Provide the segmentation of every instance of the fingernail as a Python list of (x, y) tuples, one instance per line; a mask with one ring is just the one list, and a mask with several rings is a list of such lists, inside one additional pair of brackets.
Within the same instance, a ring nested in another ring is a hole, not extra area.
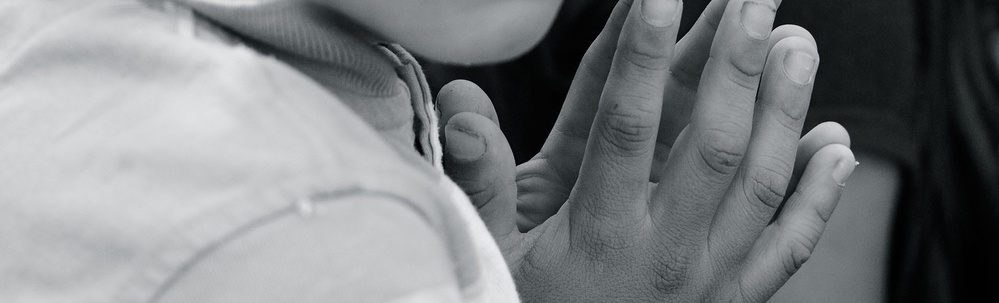
[(741, 21), (744, 31), (752, 38), (760, 40), (764, 40), (768, 38), (772, 28), (775, 16), (776, 9), (770, 5), (764, 3), (751, 1), (747, 1), (743, 3), (741, 11)]
[(840, 159), (833, 170), (832, 175), (834, 180), (838, 185), (842, 186), (846, 186), (846, 181), (852, 173), (857, 165), (859, 165), (859, 162), (851, 160), (845, 159)]
[(676, 10), (680, 0), (644, 0), (642, 3), (642, 17), (648, 24), (659, 27), (665, 27), (674, 24), (676, 17)]
[(803, 85), (810, 84), (813, 80), (816, 69), (816, 61), (814, 57), (807, 53), (799, 51), (791, 50), (785, 54), (783, 65), (784, 71), (786, 76), (795, 83)]
[(458, 161), (467, 162), (478, 160), (484, 155), (486, 148), (484, 138), (478, 134), (470, 130), (459, 128), (447, 124), (445, 131), (447, 151), (450, 156)]

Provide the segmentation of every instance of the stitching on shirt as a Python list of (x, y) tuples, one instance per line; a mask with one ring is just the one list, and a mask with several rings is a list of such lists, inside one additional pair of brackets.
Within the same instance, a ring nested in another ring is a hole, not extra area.
[[(309, 204), (332, 203), (349, 197), (358, 196), (384, 197), (401, 204), (413, 211), (437, 233), (448, 248), (453, 248), (453, 234), (446, 232), (448, 224), (440, 204), (434, 203), (421, 203), (404, 194), (405, 190), (397, 190), (393, 188), (382, 189), (362, 184), (345, 185), (337, 190), (319, 190), (307, 195), (295, 195), (280, 187), (266, 192), (249, 192), (250, 196), (231, 200), (200, 215), (167, 235), (151, 252), (146, 262), (140, 262), (138, 269), (113, 298), (118, 302), (157, 302), (190, 270), (202, 260), (234, 239), (286, 216), (296, 214), (306, 217), (313, 215), (299, 212), (303, 200), (307, 200)], [(424, 195), (414, 194), (418, 198)]]
[[(181, 279), (193, 268), (203, 260), (228, 243), (254, 230), (262, 227), (286, 216), (298, 214), (298, 205), (293, 200), (292, 203), (271, 213), (260, 216), (234, 229), (203, 246), (183, 263), (175, 267), (173, 271), (160, 285), (150, 297), (149, 302), (157, 302)], [(310, 195), (309, 201), (314, 204), (323, 203), (331, 203), (355, 196), (363, 196), (382, 197), (398, 201), (407, 207), (415, 211), (432, 227), (431, 221), (429, 221), (427, 213), (405, 197), (394, 193), (378, 191), (370, 191), (360, 187), (352, 187), (339, 190), (324, 192), (320, 192)]]

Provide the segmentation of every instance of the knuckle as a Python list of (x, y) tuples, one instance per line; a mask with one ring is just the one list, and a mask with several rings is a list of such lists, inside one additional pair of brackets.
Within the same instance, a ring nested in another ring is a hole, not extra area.
[(808, 102), (802, 102), (798, 100), (791, 100), (791, 101), (782, 103), (779, 107), (781, 112), (786, 119), (783, 123), (791, 129), (795, 129), (786, 124), (797, 125), (801, 125), (805, 119), (807, 114)]
[[(822, 226), (829, 221), (835, 209), (834, 207), (830, 207), (823, 205), (825, 203), (813, 203), (818, 201), (812, 201), (810, 205), (810, 210), (814, 212), (813, 217), (805, 223), (811, 224), (813, 229), (820, 233)], [(821, 196), (812, 190), (810, 190), (808, 185), (799, 183), (796, 187), (791, 197), (788, 202), (791, 203), (793, 199), (795, 203), (805, 203), (805, 201), (820, 199), (831, 199), (835, 197)], [(841, 184), (834, 185), (842, 188)], [(822, 202), (829, 202), (826, 200)]]
[(480, 209), (498, 196), (496, 187), (492, 185), (495, 183), (472, 178), (452, 177), (454, 181), (465, 193), (469, 198), (474, 206), (478, 209)]
[(759, 74), (752, 74), (752, 72), (736, 67), (732, 73), (727, 73), (726, 77), (729, 83), (733, 84), (738, 89), (745, 91), (752, 92), (755, 98), (755, 92), (758, 90), (760, 81)]
[(657, 265), (650, 268), (651, 273), (655, 279), (651, 286), (656, 294), (666, 294), (675, 293), (676, 290), (684, 288), (689, 280), (690, 273), (687, 269), (687, 260), (679, 257), (675, 254), (666, 252), (656, 261)]
[(762, 165), (756, 165), (749, 169), (749, 179), (747, 191), (749, 191), (754, 199), (749, 200), (760, 202), (758, 206), (764, 210), (770, 211), (776, 209), (783, 200), (786, 195), (786, 189), (791, 175), (787, 172), (778, 171), (772, 168)]
[(780, 128), (782, 139), (795, 140), (794, 142), (800, 141), (802, 127), (804, 123), (804, 114), (799, 118), (790, 117), (785, 109), (781, 107), (782, 113), (778, 117), (774, 118)]
[[(828, 222), (834, 210), (834, 208), (829, 207), (827, 208), (819, 208), (815, 209), (816, 215), (822, 222), (823, 224)], [(844, 185), (836, 184), (836, 186), (842, 188), (843, 186)]]
[(617, 102), (604, 112), (603, 126), (600, 130), (600, 135), (604, 141), (609, 142), (614, 152), (619, 153), (624, 156), (636, 156), (642, 154), (648, 150), (658, 130), (654, 111), (626, 105), (633, 102)]
[[(630, 64), (639, 68), (640, 71), (662, 71), (667, 69), (670, 64), (670, 57), (664, 42), (662, 35), (656, 35), (656, 33), (648, 32), (636, 37), (629, 37), (633, 39), (621, 40), (624, 44), (619, 46), (619, 50), (623, 50), (623, 59)], [(632, 40), (632, 42), (624, 42), (628, 40)]]
[(798, 224), (794, 224), (783, 226), (781, 252), (777, 253), (783, 262), (783, 266), (788, 276), (796, 272), (810, 257), (820, 238), (823, 225), (813, 220), (805, 220)]
[(596, 262), (612, 262), (619, 259), (623, 255), (639, 244), (636, 240), (635, 226), (625, 220), (619, 220), (621, 213), (604, 207), (593, 206), (575, 207), (573, 211), (578, 211), (589, 218), (575, 222), (587, 222), (586, 232), (580, 236), (578, 241), (573, 241), (573, 245), (577, 245), (578, 249), (584, 253), (588, 260)]
[(793, 275), (810, 257), (817, 240), (800, 233), (794, 236), (793, 236), (788, 239), (783, 263), (785, 272), (789, 276)]
[(709, 129), (705, 134), (704, 140), (699, 151), (700, 156), (706, 165), (715, 172), (719, 174), (726, 175), (733, 173), (739, 166), (744, 154), (745, 148), (745, 143), (735, 135), (724, 130), (718, 129)]
[(602, 263), (613, 262), (619, 259), (620, 256), (634, 246), (633, 241), (628, 237), (617, 235), (611, 235), (606, 233), (599, 236), (584, 237), (585, 255), (589, 261)]
[(747, 89), (755, 92), (759, 85), (759, 82), (764, 70), (765, 58), (765, 53), (754, 49), (744, 49), (744, 51), (730, 52), (727, 55), (727, 62), (730, 67), (726, 75), (728, 80), (739, 87)]

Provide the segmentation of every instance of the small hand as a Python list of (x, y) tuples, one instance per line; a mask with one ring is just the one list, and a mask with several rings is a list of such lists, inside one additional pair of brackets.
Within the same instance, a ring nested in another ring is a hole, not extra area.
[[(791, 275), (812, 250), (854, 164), (848, 147), (848, 139), (838, 124), (823, 124), (798, 142), (818, 57), (808, 33), (796, 27), (783, 27), (770, 33), (775, 4), (765, 1), (716, 0), (672, 54), (676, 31), (679, 2), (672, 11), (663, 8), (670, 0), (621, 1), (605, 29), (585, 57), (555, 128), (538, 157), (516, 168), (490, 107), (458, 100), (488, 100), (474, 87), (460, 81), (441, 91), (440, 100), (448, 149), (447, 165), (450, 176), (470, 194), (503, 250), (525, 299), (729, 300), (764, 301)], [(784, 210), (770, 223), (792, 177), (795, 154), (804, 171)], [(685, 114), (663, 114), (661, 109), (683, 108), (684, 103), (693, 103), (689, 126), (683, 130), (668, 118)], [(643, 8), (667, 12), (664, 23), (645, 22)]]

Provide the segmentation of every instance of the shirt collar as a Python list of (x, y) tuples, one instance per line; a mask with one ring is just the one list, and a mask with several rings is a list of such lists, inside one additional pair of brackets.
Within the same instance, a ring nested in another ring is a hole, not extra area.
[(263, 53), (273, 56), (297, 69), (319, 83), (349, 106), (394, 145), (407, 147), (411, 152), (414, 148), (424, 158), (440, 168), (441, 150), (437, 129), (437, 118), (430, 91), (419, 64), (411, 55), (398, 45), (368, 41), (346, 29), (351, 26), (337, 21), (344, 19), (327, 9), (301, 1), (265, 0), (175, 0), (190, 7), (200, 15), (236, 34), (245, 43)]

